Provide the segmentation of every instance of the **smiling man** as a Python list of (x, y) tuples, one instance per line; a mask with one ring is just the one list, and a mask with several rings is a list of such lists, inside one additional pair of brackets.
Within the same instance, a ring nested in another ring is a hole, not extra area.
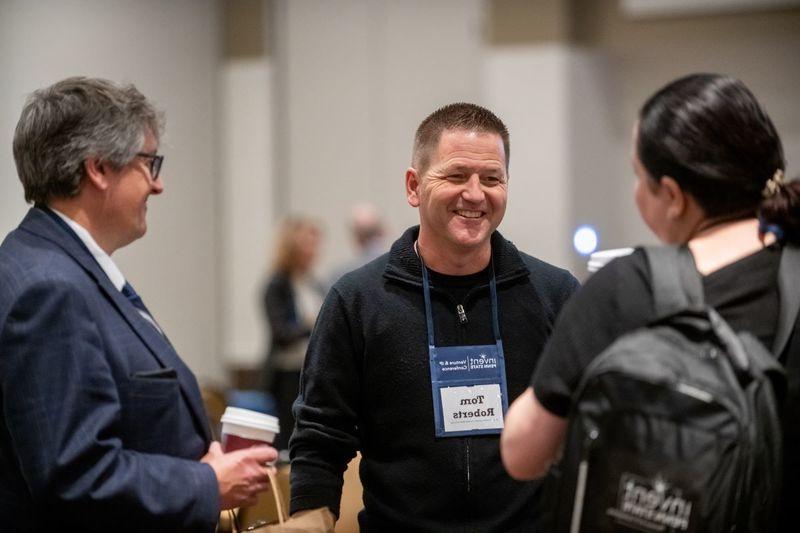
[(579, 284), (569, 273), (520, 252), (496, 231), (505, 214), (508, 191), (509, 136), (505, 125), (490, 111), (472, 104), (457, 103), (443, 107), (426, 118), (417, 129), (410, 168), (405, 176), (407, 202), (419, 210), (420, 226), (409, 228), (386, 254), (341, 278), (329, 292), (312, 335), (295, 408), (296, 426), (291, 443), (292, 512), (325, 506), (338, 515), (343, 469), (358, 450), (362, 455), (360, 470), (364, 491), (364, 509), (359, 516), (361, 531), (475, 531), (486, 532), (533, 531), (539, 511), (537, 483), (519, 483), (508, 477), (500, 461), (498, 442), (506, 406), (523, 391), (561, 307)]
[(22, 112), (13, 140), (14, 158), (27, 201), (35, 203), (17, 229), (10, 233), (0, 247), (0, 531), (130, 531), (141, 532), (214, 531), (220, 510), (255, 502), (256, 495), (269, 487), (265, 462), (276, 460), (276, 450), (266, 446), (224, 454), (211, 437), (197, 381), (112, 259), (111, 254), (146, 234), (147, 199), (165, 190), (160, 171), (164, 156), (157, 154), (162, 122), (160, 114), (133, 85), (120, 86), (103, 79), (69, 78), (31, 94)]

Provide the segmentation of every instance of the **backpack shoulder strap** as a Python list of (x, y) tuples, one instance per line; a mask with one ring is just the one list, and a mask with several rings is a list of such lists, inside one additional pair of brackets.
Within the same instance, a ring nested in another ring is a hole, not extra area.
[(800, 276), (800, 248), (794, 245), (786, 244), (782, 251), (778, 274), (778, 282), (780, 303), (779, 308), (779, 319), (774, 341), (772, 352), (776, 357), (780, 357), (794, 329), (800, 305), (800, 291), (796, 284)]
[(680, 246), (653, 246), (644, 248), (647, 258), (651, 276), (651, 283), (657, 318), (662, 318), (687, 309), (702, 309), (705, 305), (705, 301), (701, 277), (697, 270), (691, 253), (686, 245)]

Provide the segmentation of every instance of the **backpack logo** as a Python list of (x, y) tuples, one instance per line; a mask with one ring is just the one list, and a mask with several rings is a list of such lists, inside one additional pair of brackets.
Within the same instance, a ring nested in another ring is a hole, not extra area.
[(668, 482), (659, 476), (651, 480), (640, 477), (624, 471), (620, 479), (617, 502), (617, 506), (606, 510), (607, 514), (623, 525), (644, 531), (664, 531), (666, 527), (676, 531), (686, 531), (689, 527), (693, 503), (685, 497), (679, 488), (670, 486)]

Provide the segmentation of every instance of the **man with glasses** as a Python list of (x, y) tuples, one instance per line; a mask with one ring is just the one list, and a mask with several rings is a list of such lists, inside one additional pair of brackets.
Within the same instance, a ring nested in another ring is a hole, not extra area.
[(145, 158), (149, 160), (149, 165), (150, 175), (153, 181), (157, 180), (159, 176), (161, 167), (163, 163), (164, 157), (163, 155), (145, 153), (140, 152), (135, 155)]
[(253, 503), (257, 494), (269, 487), (265, 463), (276, 460), (276, 450), (266, 446), (224, 454), (211, 437), (197, 382), (142, 301), (110, 257), (115, 251), (145, 235), (148, 198), (164, 192), (160, 172), (163, 159), (157, 152), (163, 122), (160, 114), (133, 85), (121, 86), (102, 79), (70, 78), (33, 93), (26, 103), (14, 134), (13, 151), (26, 200), (34, 204), (17, 229), (11, 232), (0, 247), (0, 531), (214, 531), (220, 510)]

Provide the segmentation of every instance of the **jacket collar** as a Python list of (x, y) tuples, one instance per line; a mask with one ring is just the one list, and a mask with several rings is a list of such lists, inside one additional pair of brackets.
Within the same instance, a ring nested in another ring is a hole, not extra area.
[[(393, 279), (421, 287), (422, 281), (421, 263), (414, 249), (414, 245), (419, 233), (419, 226), (413, 226), (405, 231), (403, 235), (392, 245), (384, 274), (386, 278)], [(496, 278), (498, 285), (508, 281), (529, 275), (530, 272), (517, 249), (511, 242), (506, 240), (499, 232), (495, 231), (491, 236), (491, 244)]]
[(151, 353), (161, 366), (175, 369), (179, 377), (179, 382), (196, 423), (203, 432), (206, 440), (210, 440), (210, 434), (200, 399), (200, 393), (195, 379), (189, 368), (183, 362), (167, 339), (141, 317), (135, 308), (120, 291), (115, 288), (108, 277), (82, 242), (65, 223), (61, 224), (56, 220), (41, 207), (33, 207), (20, 224), (20, 229), (39, 236), (61, 249), (68, 255), (90, 276), (109, 299), (136, 334), (148, 348)]

